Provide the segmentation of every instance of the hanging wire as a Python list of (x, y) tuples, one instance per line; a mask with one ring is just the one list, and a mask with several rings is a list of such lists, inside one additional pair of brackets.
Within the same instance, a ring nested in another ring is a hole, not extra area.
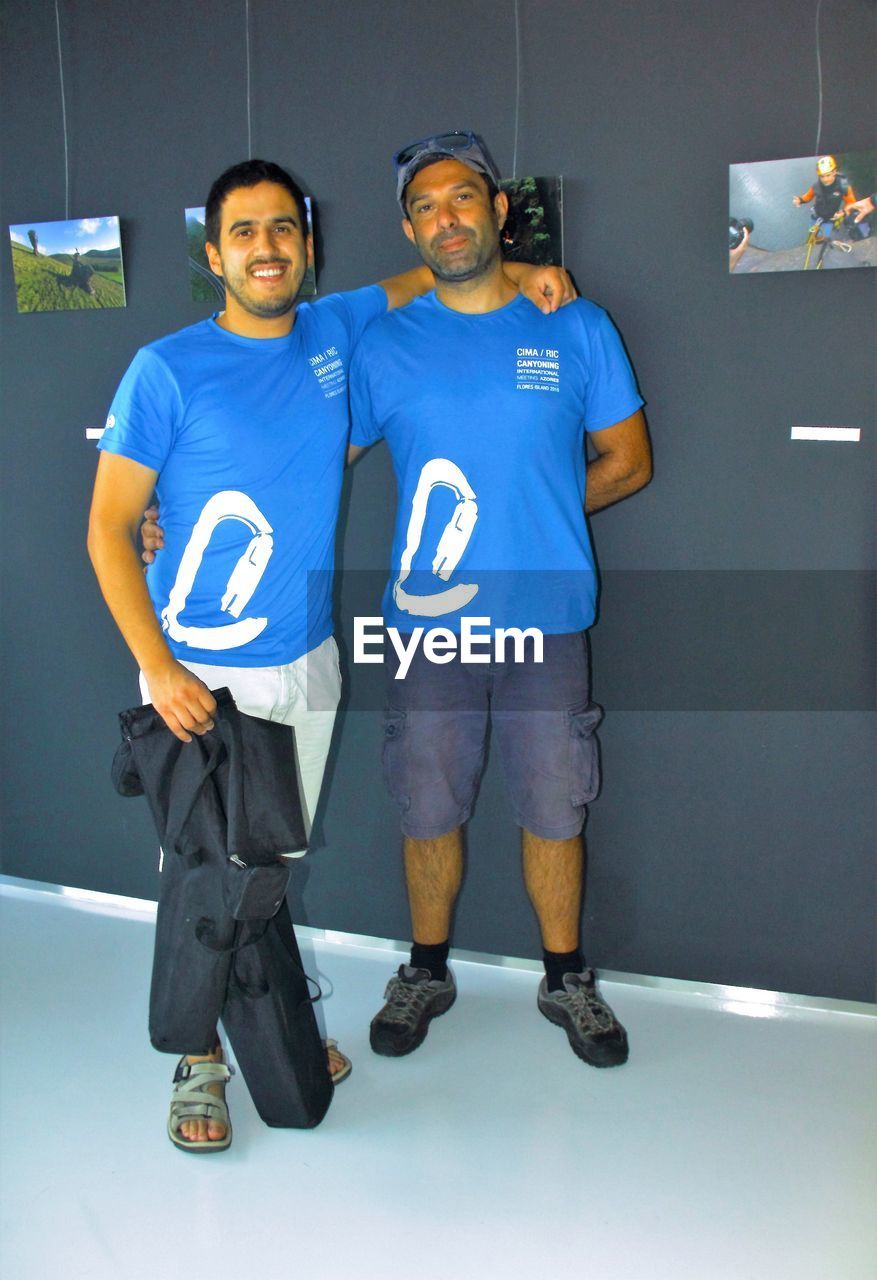
[(249, 0), (245, 0), (246, 57), (246, 85), (247, 107), (247, 151), (248, 159), (252, 159), (251, 76), (250, 35), (250, 11)]
[(823, 90), (820, 35), (820, 16), (822, 0), (817, 0), (816, 19), (816, 50), (818, 85), (818, 123), (814, 153), (818, 155), (820, 146), (822, 128), (823, 108)]
[(59, 7), (58, 0), (55, 0), (55, 10), (61, 101), (64, 149), (65, 193), (65, 220), (69, 220), (69, 159), (68, 134), (62, 52)]
[(514, 0), (516, 63), (516, 87), (513, 160), (513, 180), (517, 178), (517, 167), (519, 132), (521, 88), (521, 42), (519, 0)]

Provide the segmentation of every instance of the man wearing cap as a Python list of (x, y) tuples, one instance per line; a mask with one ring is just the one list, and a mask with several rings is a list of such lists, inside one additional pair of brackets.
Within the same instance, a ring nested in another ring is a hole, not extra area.
[[(577, 1056), (598, 1067), (623, 1063), (628, 1053), (626, 1032), (598, 993), (579, 941), (585, 806), (598, 790), (598, 762), (594, 731), (601, 712), (589, 699), (587, 630), (594, 621), (596, 578), (585, 515), (618, 501), (648, 482), (652, 469), (639, 393), (618, 335), (605, 312), (581, 299), (546, 317), (520, 305), (503, 277), (498, 239), (509, 209), (495, 166), (477, 134), (455, 133), (431, 137), (397, 153), (397, 190), (405, 232), (435, 276), (435, 290), (369, 327), (351, 362), (352, 445), (354, 453), (384, 437), (389, 445), (397, 481), (398, 510), (382, 618), (395, 635), (388, 671), (383, 770), (400, 809), (413, 937), (411, 958), (390, 981), (370, 1035), (373, 1051), (391, 1057), (409, 1053), (424, 1040), (430, 1020), (450, 1008), (457, 993), (447, 962), (453, 908), (462, 877), (462, 828), (471, 813), (484, 764), (490, 722), (503, 771), (510, 811), (521, 829), (524, 881), (539, 922), (546, 967), (537, 1002), (545, 1017), (563, 1027)], [(520, 646), (499, 648), (501, 631), (522, 633)], [(585, 431), (597, 456), (585, 466)]]

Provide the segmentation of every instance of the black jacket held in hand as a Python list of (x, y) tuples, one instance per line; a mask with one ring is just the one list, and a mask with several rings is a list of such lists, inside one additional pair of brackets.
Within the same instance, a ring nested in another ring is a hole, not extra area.
[(120, 713), (122, 743), (113, 762), (113, 782), (121, 795), (146, 795), (165, 855), (160, 884), (150, 1004), (150, 1038), (156, 1049), (177, 1054), (207, 1053), (215, 1044), (217, 1021), (222, 1020), (260, 1116), (268, 1125), (309, 1128), (321, 1122), (334, 1091), (285, 899), (290, 869), (277, 856), (305, 847), (306, 837), (297, 781), (293, 731), (287, 727), (239, 713), (228, 689), (219, 689), (213, 729), (185, 744), (175, 737), (149, 704)]

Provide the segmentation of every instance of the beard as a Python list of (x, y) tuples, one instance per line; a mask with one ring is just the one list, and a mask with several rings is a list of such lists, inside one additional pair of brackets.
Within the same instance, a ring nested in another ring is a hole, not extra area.
[[(287, 313), (293, 308), (304, 277), (303, 267), (296, 278), (295, 274), (289, 277), (289, 289), (272, 297), (259, 297), (251, 290), (247, 269), (231, 269), (223, 262), (223, 277), (226, 290), (245, 311), (260, 318), (273, 318)], [(271, 265), (271, 259), (249, 264), (251, 267)], [(276, 262), (282, 262), (290, 268), (293, 264), (287, 259), (275, 259)]]
[[(421, 256), (436, 278), (447, 283), (463, 282), (475, 279), (489, 271), (500, 256), (499, 237), (491, 241), (481, 241), (476, 232), (466, 229), (456, 231), (452, 234), (443, 234), (433, 237), (428, 246), (418, 244)], [(441, 244), (445, 241), (464, 238), (469, 242), (466, 248), (460, 250), (449, 256), (441, 251)]]

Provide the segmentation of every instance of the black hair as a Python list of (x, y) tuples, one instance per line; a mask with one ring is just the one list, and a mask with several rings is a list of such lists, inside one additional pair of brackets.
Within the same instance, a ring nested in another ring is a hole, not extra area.
[(221, 216), (222, 205), (231, 191), (243, 187), (253, 187), (263, 182), (274, 183), (284, 188), (292, 197), (296, 205), (303, 237), (307, 234), (307, 213), (304, 194), (289, 173), (275, 163), (259, 159), (251, 159), (232, 166), (223, 172), (212, 184), (205, 206), (205, 240), (218, 247), (220, 238)]
[(402, 193), (402, 201), (405, 205), (407, 217), (407, 206), (406, 195), (408, 187), (415, 176), (422, 170), (445, 159), (460, 159), (461, 163), (465, 164), (485, 180), (488, 191), (488, 196), (492, 206), (499, 189), (491, 176), (468, 164), (466, 160), (449, 153), (439, 152), (423, 156), (416, 164), (409, 175)]

